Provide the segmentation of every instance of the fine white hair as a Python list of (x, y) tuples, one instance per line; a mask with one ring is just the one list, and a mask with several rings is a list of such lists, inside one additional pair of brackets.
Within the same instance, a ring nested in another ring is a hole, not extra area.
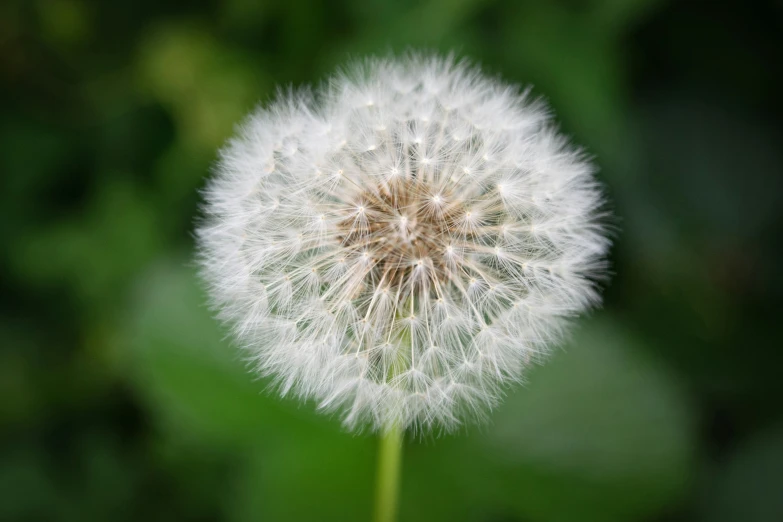
[(605, 257), (609, 244), (603, 220), (603, 198), (590, 161), (555, 129), (546, 106), (515, 87), (485, 76), (476, 67), (453, 59), (412, 53), (399, 58), (373, 59), (357, 63), (332, 77), (321, 89), (281, 92), (275, 101), (251, 114), (222, 151), (216, 171), (205, 190), (204, 219), (198, 224), (199, 260), (215, 308), (260, 374), (272, 377), (282, 393), (316, 401), (322, 410), (339, 413), (347, 429), (387, 430), (394, 426), (422, 431), (449, 431), (470, 420), (480, 420), (500, 400), (505, 384), (519, 380), (528, 366), (543, 359), (562, 336), (571, 317), (599, 303), (596, 283), (606, 274)]

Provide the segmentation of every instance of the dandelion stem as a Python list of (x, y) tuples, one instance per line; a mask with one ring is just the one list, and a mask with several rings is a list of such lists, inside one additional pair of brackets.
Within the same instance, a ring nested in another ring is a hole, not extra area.
[(375, 513), (374, 522), (395, 522), (397, 513), (399, 484), (402, 456), (403, 430), (396, 424), (386, 432), (381, 435), (379, 441)]

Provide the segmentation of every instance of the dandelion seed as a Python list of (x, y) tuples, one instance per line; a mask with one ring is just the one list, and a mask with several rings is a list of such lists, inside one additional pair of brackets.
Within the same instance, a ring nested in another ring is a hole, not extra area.
[[(204, 219), (198, 228), (200, 263), (218, 314), (228, 323), (260, 373), (275, 378), (282, 392), (317, 401), (324, 411), (339, 412), (348, 429), (396, 427), (446, 431), (480, 418), (500, 401), (505, 385), (519, 380), (530, 361), (539, 361), (561, 337), (570, 318), (599, 302), (596, 284), (605, 274), (605, 254), (609, 245), (602, 222), (602, 196), (590, 162), (553, 127), (547, 107), (466, 64), (436, 57), (409, 55), (400, 59), (372, 60), (331, 79), (321, 91), (287, 94), (252, 115), (222, 152), (217, 170), (205, 192)], [(373, 98), (357, 104), (356, 93), (373, 92)]]

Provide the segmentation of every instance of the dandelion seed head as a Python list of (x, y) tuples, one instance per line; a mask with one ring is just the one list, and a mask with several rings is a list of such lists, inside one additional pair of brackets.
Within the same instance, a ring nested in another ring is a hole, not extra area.
[(218, 315), (230, 326), (257, 371), (274, 379), (282, 393), (316, 401), (322, 410), (339, 413), (348, 429), (386, 430), (394, 424), (422, 431), (448, 431), (483, 416), (500, 401), (505, 385), (519, 380), (530, 363), (541, 361), (563, 335), (570, 319), (599, 302), (596, 284), (605, 275), (605, 255), (609, 244), (602, 221), (602, 197), (589, 160), (558, 133), (544, 104), (455, 59), (412, 54), (398, 59), (375, 59), (358, 64), (333, 77), (322, 90), (281, 93), (272, 104), (253, 113), (221, 153), (219, 164), (205, 191), (204, 217), (198, 228), (200, 265)]

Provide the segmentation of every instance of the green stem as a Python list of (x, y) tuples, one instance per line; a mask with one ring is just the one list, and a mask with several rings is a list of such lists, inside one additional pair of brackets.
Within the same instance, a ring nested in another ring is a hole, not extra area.
[(375, 515), (374, 522), (395, 522), (397, 513), (399, 485), (402, 455), (403, 431), (396, 424), (380, 437), (377, 475)]

